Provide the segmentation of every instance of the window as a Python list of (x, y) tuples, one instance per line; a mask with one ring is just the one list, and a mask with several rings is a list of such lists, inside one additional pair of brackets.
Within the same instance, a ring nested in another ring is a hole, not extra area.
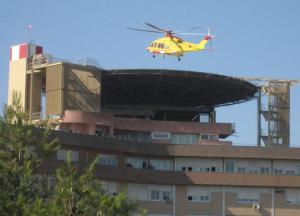
[(101, 165), (112, 166), (117, 166), (117, 157), (116, 155), (108, 154), (98, 154), (98, 158), (97, 163)]
[(104, 134), (103, 130), (97, 129), (95, 131), (95, 135), (98, 136), (104, 136)]
[(260, 195), (258, 190), (252, 189), (239, 189), (241, 190), (237, 191), (237, 200), (236, 198), (237, 203), (258, 203), (259, 201), (259, 197)]
[(201, 134), (201, 137), (200, 135), (201, 140), (210, 140), (215, 141), (219, 140), (219, 136), (215, 134)]
[(268, 167), (260, 167), (260, 173), (270, 173), (270, 168)]
[(67, 153), (70, 152), (71, 160), (71, 161), (76, 162), (74, 161), (78, 161), (78, 151), (70, 150), (63, 149), (59, 149), (57, 152), (57, 160), (66, 160), (67, 158)]
[(141, 158), (137, 158), (130, 157), (126, 158), (126, 167), (130, 167), (139, 169), (143, 169), (146, 168), (147, 163), (146, 160), (147, 159)]
[(148, 168), (154, 169), (157, 170), (172, 170), (173, 168), (172, 161), (170, 160), (166, 160), (154, 159), (150, 159), (150, 162)]
[(153, 201), (171, 201), (172, 199), (172, 191), (164, 187), (159, 186), (151, 189), (150, 190), (150, 200)]
[(295, 173), (295, 171), (293, 170), (287, 170), (284, 172), (288, 175), (294, 175)]
[(238, 197), (237, 200), (238, 203), (258, 203), (259, 201), (259, 199), (258, 198), (244, 197)]
[(194, 134), (172, 134), (171, 137), (171, 143), (174, 144), (197, 144), (198, 142), (198, 135)]
[(214, 140), (214, 141), (218, 140), (218, 135), (210, 135), (210, 140)]
[(168, 140), (170, 139), (170, 132), (152, 132), (151, 134), (151, 138), (153, 139), (157, 139)]
[(287, 189), (286, 188), (285, 193), (286, 202), (290, 204), (300, 204), (300, 190), (298, 189)]
[(203, 134), (199, 137), (201, 137), (201, 140), (209, 140), (209, 135), (205, 134)]
[(188, 167), (188, 171), (192, 171), (194, 169), (192, 167)]
[(211, 192), (208, 190), (211, 190), (204, 187), (190, 186), (188, 186), (187, 191), (187, 200), (190, 202), (210, 202), (211, 198)]
[(202, 202), (208, 202), (210, 199), (208, 195), (200, 195), (199, 197), (199, 201)]
[(150, 200), (153, 201), (159, 201), (160, 199), (160, 191), (158, 190), (151, 190), (150, 192), (151, 196), (150, 194)]
[(162, 200), (167, 201), (171, 201), (172, 199), (171, 194), (172, 196), (171, 191), (162, 191)]
[(237, 172), (240, 173), (246, 173), (247, 171), (246, 167), (237, 167)]
[(135, 141), (142, 142), (150, 142), (150, 137), (151, 139), (150, 133), (137, 131), (115, 131), (114, 134), (114, 136), (120, 139)]
[(108, 128), (104, 126), (96, 124), (95, 135), (98, 136), (105, 136), (107, 133)]
[(235, 163), (235, 161), (233, 160), (226, 160), (225, 166), (227, 166), (225, 168), (226, 172), (234, 173)]
[(278, 168), (275, 168), (274, 171), (275, 174), (283, 174), (283, 170)]
[(200, 113), (199, 116), (199, 121), (203, 123), (209, 123), (209, 114), (207, 113)]
[(117, 183), (112, 181), (101, 181), (101, 185), (103, 190), (107, 193), (111, 195), (113, 195), (117, 194)]

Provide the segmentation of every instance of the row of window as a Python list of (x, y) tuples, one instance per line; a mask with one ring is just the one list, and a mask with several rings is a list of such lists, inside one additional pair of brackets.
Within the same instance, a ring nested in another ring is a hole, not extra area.
[(200, 195), (196, 196), (188, 195), (187, 198), (188, 201), (195, 202), (210, 202), (211, 197), (209, 196), (211, 195)]
[(199, 140), (205, 140), (218, 141), (220, 137), (216, 134), (182, 134), (166, 132), (154, 132), (150, 133), (144, 132), (137, 132), (121, 131), (117, 131), (119, 132), (115, 132), (114, 136), (121, 139), (142, 142), (151, 142), (151, 138), (153, 140), (170, 140), (171, 145), (172, 144), (197, 144)]
[(126, 160), (126, 167), (130, 167), (138, 169), (145, 169), (164, 170), (173, 170), (173, 164), (171, 160), (152, 159), (146, 160), (148, 159), (143, 158), (127, 157)]
[[(165, 185), (156, 185), (158, 186), (151, 185), (147, 186), (142, 184), (128, 184), (128, 190), (129, 196), (139, 200), (162, 201), (173, 201), (173, 190), (172, 186)], [(271, 191), (267, 189), (262, 189), (238, 188), (228, 189), (227, 192), (236, 194), (236, 203), (260, 203), (260, 194), (271, 194)], [(212, 193), (221, 193), (221, 189), (210, 187), (208, 187), (212, 189), (207, 189), (206, 187), (192, 186), (187, 186), (187, 202), (202, 202), (206, 203), (212, 201)], [(285, 197), (286, 203), (291, 204), (300, 204), (300, 189), (286, 189), (279, 192), (284, 193)], [(38, 175), (38, 177), (40, 184), (36, 186), (45, 188), (45, 187), (49, 190), (53, 189), (55, 182), (55, 177), (52, 175)], [(101, 181), (102, 189), (107, 193), (113, 195), (118, 192), (118, 186), (116, 182), (110, 181)]]
[(172, 191), (163, 191), (156, 189), (152, 189), (150, 192), (150, 201), (172, 201)]
[[(126, 167), (130, 167), (138, 169), (170, 170), (174, 170), (173, 165), (173, 161), (165, 159), (150, 159), (135, 157), (126, 157)], [(234, 173), (252, 173), (271, 174), (272, 172), (271, 168), (266, 166), (255, 167), (253, 166), (244, 166), (236, 165), (236, 160), (225, 160), (225, 172)], [(203, 172), (223, 172), (223, 168), (218, 166), (210, 165), (212, 166), (205, 165), (205, 163), (212, 163), (211, 161), (203, 162), (200, 161), (196, 163), (197, 165), (195, 166), (195, 162), (190, 162), (193, 166), (182, 165), (188, 163), (188, 161), (182, 162), (178, 161), (175, 166), (177, 171)], [(97, 163), (101, 165), (117, 167), (118, 163), (118, 159), (117, 155), (113, 154), (97, 154)], [(278, 167), (274, 167), (273, 174), (300, 175), (300, 165), (295, 166), (287, 166), (284, 168)], [(78, 161), (78, 151), (62, 149), (57, 150), (57, 160), (66, 160), (69, 151), (71, 161), (76, 162)]]
[(222, 169), (219, 167), (213, 167), (215, 166), (209, 167), (190, 167), (192, 166), (187, 167), (183, 166), (182, 168), (181, 166), (181, 171), (187, 171), (202, 172), (222, 172)]
[[(170, 201), (174, 200), (174, 196), (173, 191), (176, 189), (172, 186), (168, 185), (156, 185), (136, 184), (128, 183), (128, 194), (129, 198), (142, 201)], [(222, 193), (222, 189), (220, 187), (192, 186), (187, 186), (186, 199), (187, 202), (194, 202), (205, 203), (212, 202), (212, 197), (214, 193), (219, 193), (218, 197)], [(243, 188), (234, 187), (226, 189), (226, 193), (233, 193), (237, 195), (235, 199), (237, 203), (252, 203), (254, 204), (259, 203), (261, 194), (271, 194), (271, 189), (251, 188)], [(295, 200), (295, 195), (300, 195), (300, 193), (293, 193), (294, 198), (290, 196), (289, 200)]]
[(155, 42), (151, 44), (150, 47), (162, 49), (169, 49), (169, 46), (168, 46), (163, 43), (159, 43)]

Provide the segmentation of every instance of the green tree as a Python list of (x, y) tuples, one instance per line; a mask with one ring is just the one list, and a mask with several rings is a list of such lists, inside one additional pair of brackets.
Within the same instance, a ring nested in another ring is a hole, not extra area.
[(44, 130), (38, 129), (32, 124), (26, 121), (26, 114), (23, 110), (20, 100), (20, 94), (14, 93), (12, 105), (6, 106), (4, 108), (3, 115), (0, 119), (0, 203), (0, 209), (1, 215), (25, 215), (40, 196), (36, 186), (38, 181), (36, 173), (39, 166), (45, 157), (49, 156), (58, 146), (58, 142), (56, 139), (48, 140), (51, 132), (50, 128), (44, 127)]
[(14, 93), (12, 105), (4, 107), (3, 117), (0, 117), (0, 214), (10, 216), (28, 215), (33, 216), (129, 216), (136, 212), (140, 211), (138, 207), (135, 203), (129, 201), (124, 193), (120, 193), (114, 196), (106, 194), (102, 189), (99, 180), (95, 179), (94, 172), (96, 164), (96, 160), (89, 166), (86, 169), (73, 165), (69, 153), (67, 158), (66, 165), (56, 170), (56, 183), (54, 191), (48, 193), (38, 190), (38, 184), (42, 184), (38, 180), (38, 169), (44, 159), (58, 149), (59, 145), (57, 139), (50, 138), (51, 132), (51, 128), (44, 124), (41, 125), (42, 129), (37, 127), (26, 120), (26, 113), (23, 111), (19, 94)]
[(136, 213), (140, 212), (140, 214), (144, 216), (144, 212), (138, 208), (137, 204), (129, 201), (124, 193), (120, 193), (113, 195), (106, 194), (102, 189), (100, 181), (95, 178), (94, 173), (96, 163), (95, 159), (86, 170), (80, 170), (80, 168), (72, 165), (70, 153), (68, 153), (66, 163), (66, 165), (56, 170), (56, 182), (54, 194), (51, 198), (51, 202), (50, 207), (52, 215), (63, 216), (130, 216)]

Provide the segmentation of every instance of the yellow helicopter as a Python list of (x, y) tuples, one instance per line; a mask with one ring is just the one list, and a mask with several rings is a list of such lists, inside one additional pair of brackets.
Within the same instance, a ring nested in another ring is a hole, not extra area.
[[(138, 31), (148, 32), (155, 33), (165, 33), (164, 37), (157, 39), (151, 42), (149, 46), (146, 48), (152, 55), (154, 57), (157, 55), (161, 55), (163, 59), (165, 55), (177, 56), (179, 62), (182, 56), (186, 53), (191, 52), (203, 51), (207, 50), (206, 46), (209, 41), (212, 49), (211, 39), (215, 37), (215, 35), (212, 35), (209, 29), (207, 34), (199, 33), (190, 33), (178, 31), (166, 30), (158, 27), (146, 22), (143, 23), (155, 30), (140, 29), (136, 28), (129, 28), (127, 29)], [(204, 35), (204, 37), (199, 43), (195, 43), (187, 42), (180, 38), (174, 35), (176, 34), (187, 35)], [(200, 27), (195, 27), (190, 29), (190, 31)]]

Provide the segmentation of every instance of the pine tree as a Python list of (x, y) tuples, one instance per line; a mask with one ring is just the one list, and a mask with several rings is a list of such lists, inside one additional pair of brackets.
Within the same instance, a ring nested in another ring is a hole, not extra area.
[(56, 184), (54, 194), (51, 198), (51, 202), (50, 207), (52, 215), (63, 216), (130, 216), (135, 214), (133, 213), (141, 212), (140, 215), (144, 215), (143, 211), (138, 208), (137, 204), (129, 201), (125, 193), (121, 193), (114, 195), (110, 195), (106, 193), (102, 189), (100, 181), (95, 178), (94, 173), (96, 163), (96, 159), (85, 170), (81, 170), (73, 165), (71, 161), (70, 151), (67, 155), (66, 165), (56, 170)]
[(42, 124), (42, 128), (38, 128), (26, 120), (26, 114), (22, 109), (19, 94), (14, 93), (12, 106), (5, 106), (3, 113), (3, 117), (0, 117), (0, 215), (9, 216), (77, 216), (130, 216), (140, 211), (143, 216), (144, 212), (139, 210), (138, 206), (134, 203), (129, 201), (124, 193), (120, 193), (114, 196), (106, 194), (102, 189), (99, 180), (96, 179), (94, 174), (96, 159), (91, 165), (85, 169), (74, 166), (71, 161), (70, 152), (68, 155), (66, 165), (56, 170), (56, 185), (53, 193), (46, 193), (42, 190), (38, 190), (38, 184), (42, 184), (38, 180), (38, 169), (44, 159), (57, 150), (59, 146), (57, 139), (50, 139), (51, 129), (47, 124)]
[(40, 196), (36, 186), (38, 182), (36, 173), (39, 166), (42, 162), (44, 158), (48, 156), (58, 147), (58, 140), (49, 140), (49, 136), (51, 132), (50, 128), (38, 129), (32, 124), (26, 121), (26, 113), (22, 111), (22, 106), (20, 100), (20, 94), (14, 93), (12, 105), (4, 107), (3, 115), (0, 119), (0, 203), (0, 209), (1, 215), (24, 215), (31, 209), (35, 202)]

